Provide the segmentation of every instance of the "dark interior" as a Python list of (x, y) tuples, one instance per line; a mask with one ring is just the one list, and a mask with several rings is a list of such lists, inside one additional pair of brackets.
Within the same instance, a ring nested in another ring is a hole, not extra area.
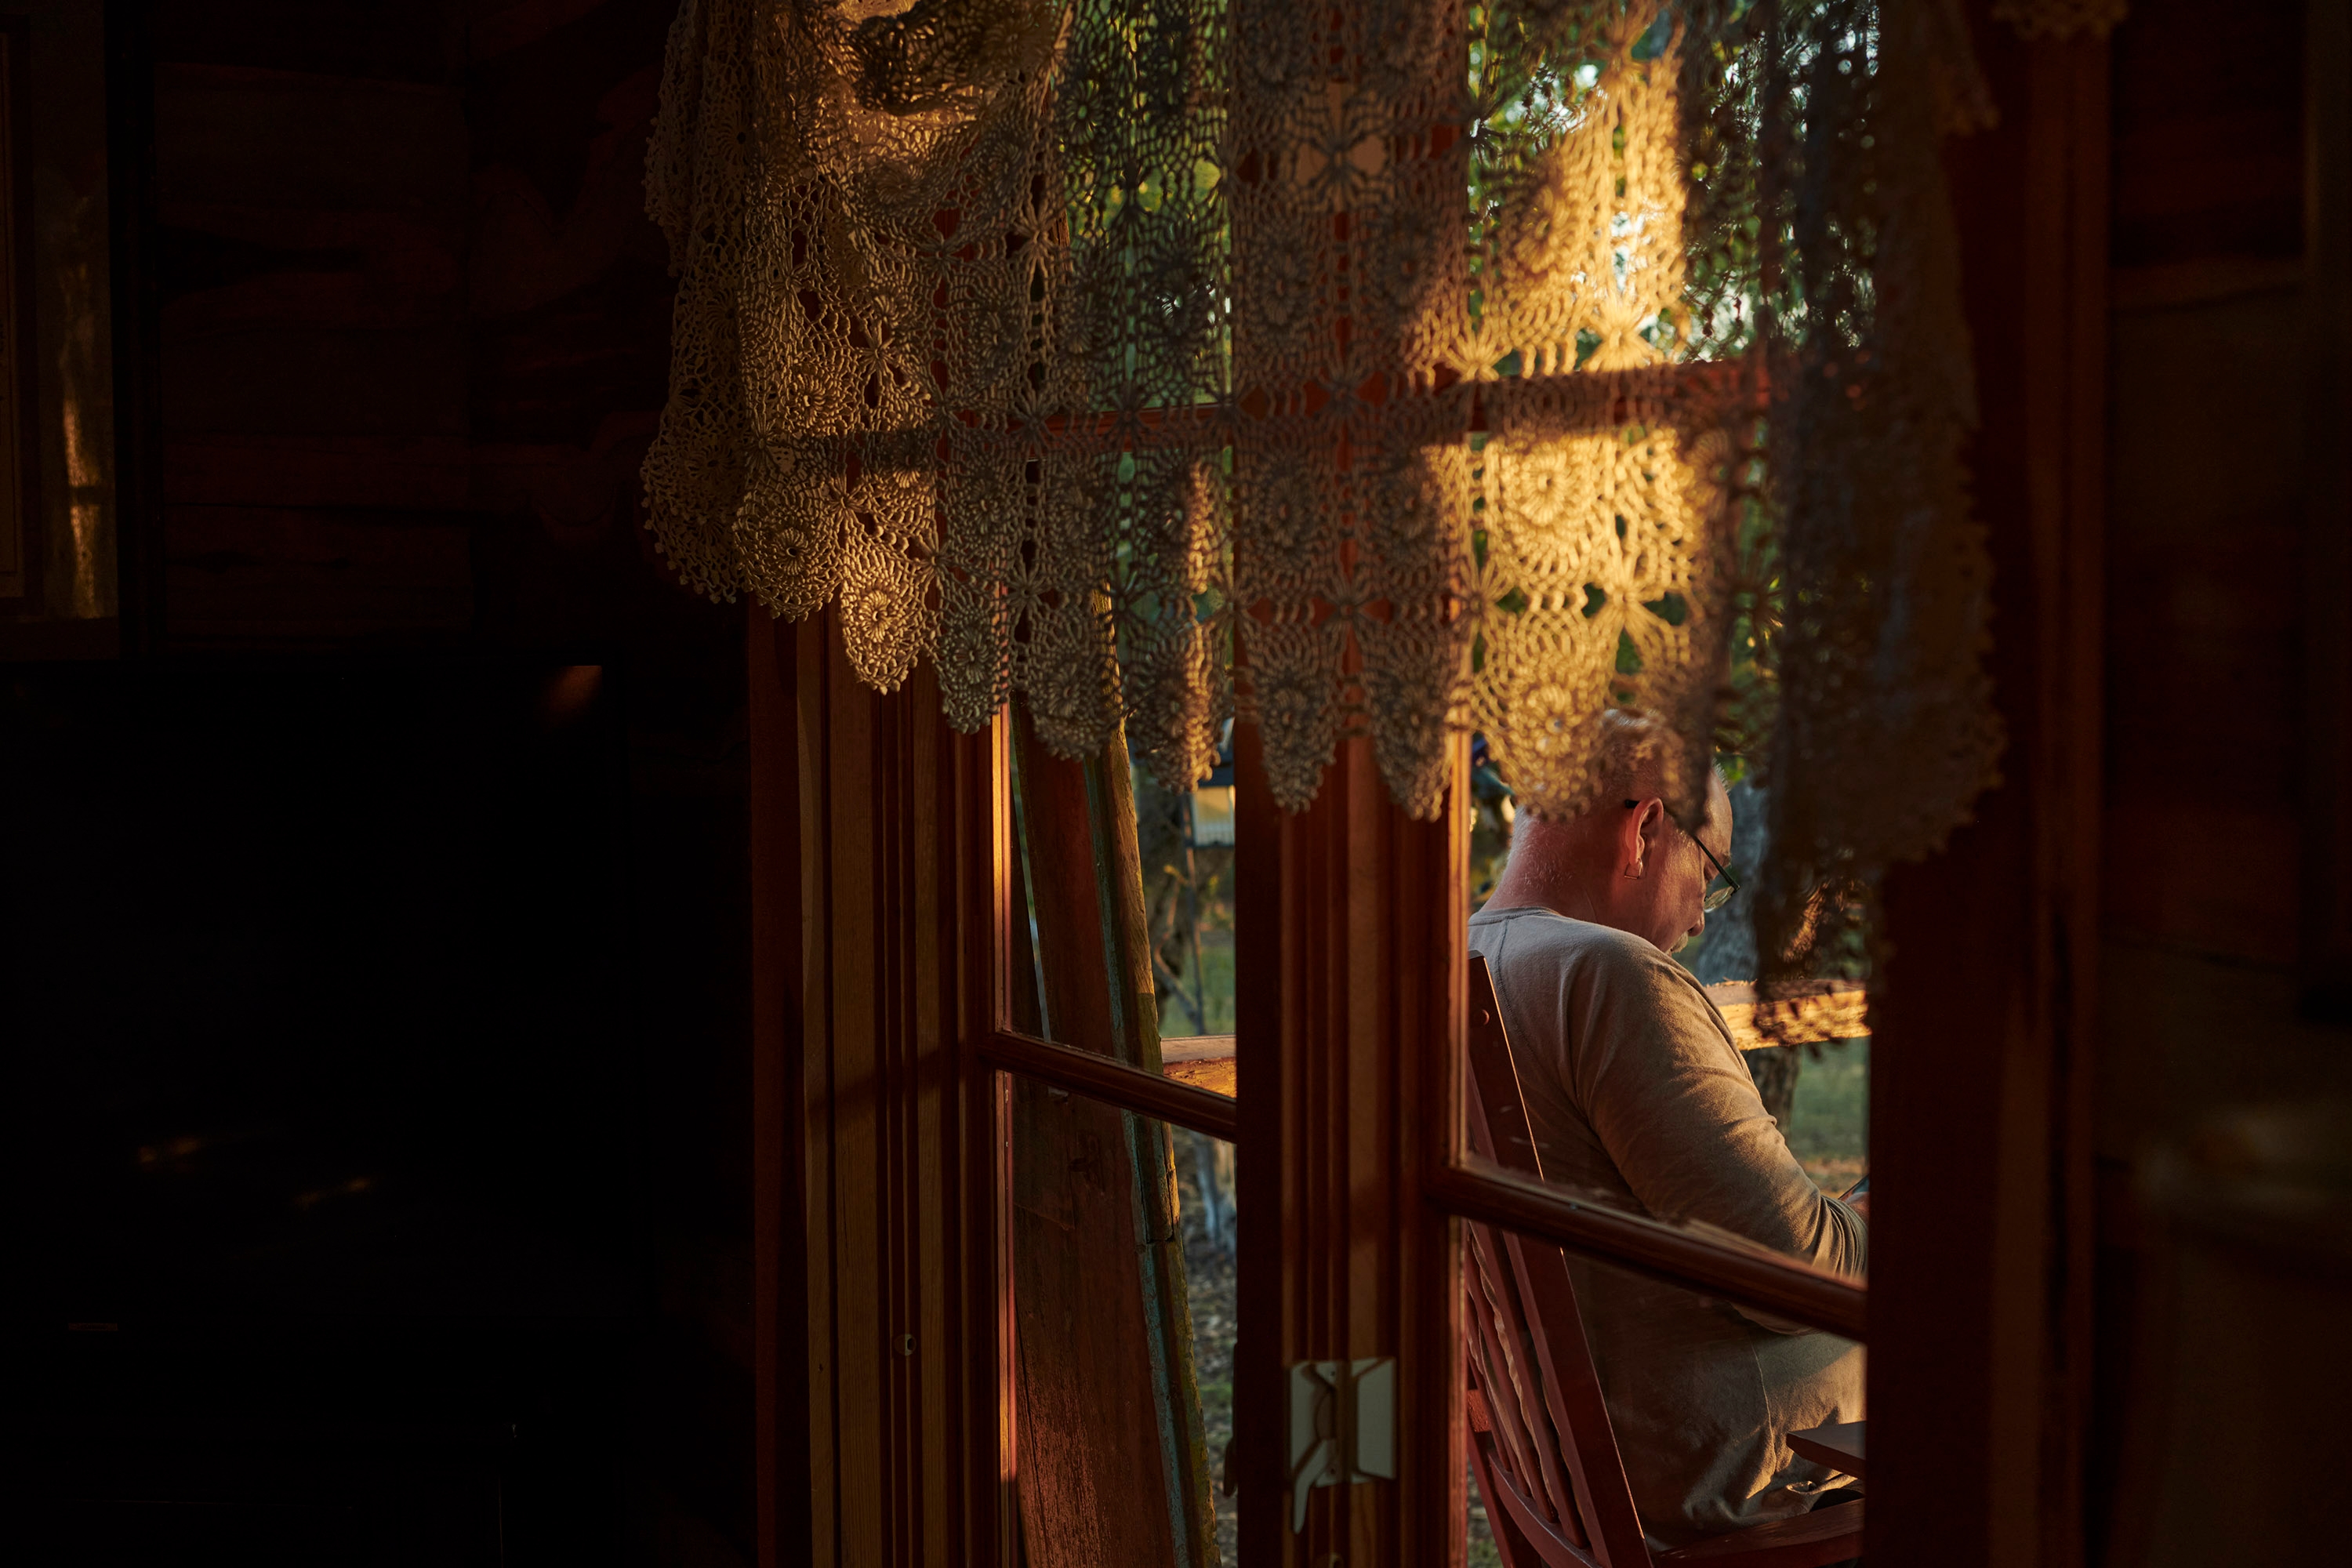
[(670, 4), (644, 0), (485, 16), (459, 5), (239, 3), (107, 6), (113, 79), (152, 80), (152, 165), (137, 162), (138, 114), (117, 113), (108, 196), (148, 222), (116, 257), (118, 410), (122, 449), (162, 458), (125, 480), (124, 658), (10, 664), (0, 674), (0, 812), (12, 826), (0, 939), (9, 1164), (10, 1560), (65, 1563), (593, 1563), (744, 1561), (750, 1548), (749, 1223), (740, 1077), (746, 1050), (740, 615), (671, 587), (638, 528), (634, 471), (666, 392), (669, 278), (638, 187)]

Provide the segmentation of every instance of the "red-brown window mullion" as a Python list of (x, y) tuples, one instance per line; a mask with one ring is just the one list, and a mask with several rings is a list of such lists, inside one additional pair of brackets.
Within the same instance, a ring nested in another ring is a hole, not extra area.
[(1577, 1199), (1560, 1188), (1497, 1169), (1486, 1172), (1464, 1163), (1445, 1163), (1430, 1172), (1423, 1184), (1428, 1199), (1451, 1214), (1554, 1242), (1575, 1253), (1859, 1341), (1865, 1337), (1867, 1289), (1857, 1281), (1763, 1253), (1748, 1254), (1693, 1237), (1654, 1220)]
[[(1307, 809), (1286, 816), (1275, 804), (1264, 768), (1262, 734), (1246, 727), (1236, 733), (1237, 837), (1246, 873), (1238, 879), (1236, 988), (1241, 1119), (1249, 1134), (1238, 1163), (1241, 1261), (1234, 1454), (1244, 1560), (1276, 1564), (1438, 1565), (1461, 1561), (1465, 1447), (1461, 1443), (1460, 1272), (1448, 1219), (1420, 1191), (1429, 1133), (1444, 1114), (1428, 1090), (1459, 1033), (1466, 929), (1458, 838), (1466, 791), (1466, 745), (1457, 742), (1444, 818), (1416, 823), (1392, 803), (1364, 738), (1345, 741)], [(1315, 1489), (1304, 1534), (1293, 1531), (1287, 1442), (1288, 1364), (1386, 1355), (1398, 1358), (1397, 1479)], [(1357, 1091), (1335, 1107), (1318, 1090), (1351, 1083)]]
[(1147, 1119), (1170, 1122), (1231, 1142), (1236, 1136), (1239, 1123), (1235, 1103), (1231, 1098), (1160, 1077), (1120, 1062), (1107, 1055), (1003, 1028), (978, 1043), (977, 1054), (983, 1066), (1054, 1085)]

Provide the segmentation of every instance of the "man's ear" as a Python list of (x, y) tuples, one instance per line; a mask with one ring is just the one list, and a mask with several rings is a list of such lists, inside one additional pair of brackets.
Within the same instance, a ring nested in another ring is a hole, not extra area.
[(1664, 810), (1661, 797), (1650, 797), (1626, 811), (1619, 832), (1620, 865), (1630, 875), (1633, 867), (1646, 868), (1646, 861), (1664, 822)]

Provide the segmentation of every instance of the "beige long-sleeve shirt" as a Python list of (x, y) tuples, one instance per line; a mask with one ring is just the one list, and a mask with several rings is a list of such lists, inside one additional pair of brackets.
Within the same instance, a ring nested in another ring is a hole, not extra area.
[[(1522, 1093), (1548, 1180), (1579, 1187), (1628, 1211), (1713, 1226), (1826, 1268), (1860, 1276), (1866, 1272), (1867, 1227), (1852, 1207), (1819, 1191), (1785, 1144), (1718, 1010), (1690, 974), (1645, 939), (1537, 909), (1483, 910), (1471, 921), (1470, 947), (1486, 958), (1523, 1076)], [(1666, 1547), (1809, 1508), (1803, 1490), (1828, 1474), (1787, 1447), (1787, 1432), (1864, 1416), (1864, 1351), (1850, 1341), (1747, 1314), (1728, 1304), (1569, 1255), (1618, 1443), (1647, 1533)]]

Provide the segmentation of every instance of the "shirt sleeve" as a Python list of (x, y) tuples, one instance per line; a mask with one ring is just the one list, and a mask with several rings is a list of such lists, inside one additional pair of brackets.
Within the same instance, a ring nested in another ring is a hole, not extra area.
[(1867, 1274), (1867, 1225), (1846, 1203), (1820, 1192), (1790, 1150), (1718, 1014), (1693, 980), (1664, 954), (1613, 947), (1563, 976), (1560, 1040), (1567, 1053), (1561, 1074), (1626, 1184), (1657, 1218), (1710, 1226), (1826, 1269), (1858, 1277)]

